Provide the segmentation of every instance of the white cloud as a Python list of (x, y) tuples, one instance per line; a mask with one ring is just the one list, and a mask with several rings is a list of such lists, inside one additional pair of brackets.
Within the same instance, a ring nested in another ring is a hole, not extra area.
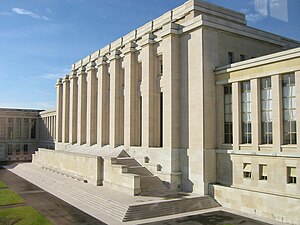
[(265, 16), (264, 16), (259, 13), (247, 13), (246, 16), (246, 20), (250, 22), (255, 23), (265, 18)]
[(12, 14), (8, 12), (0, 12), (0, 15), (7, 16)]
[(40, 19), (48, 21), (49, 21), (51, 20), (47, 17), (43, 15), (40, 15), (38, 14), (25, 9), (19, 8), (13, 8), (12, 11), (17, 14), (27, 16), (29, 16), (36, 19)]

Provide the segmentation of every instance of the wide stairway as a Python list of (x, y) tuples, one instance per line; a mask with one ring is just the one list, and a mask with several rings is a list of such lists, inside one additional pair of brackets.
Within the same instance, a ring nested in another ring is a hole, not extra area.
[(155, 176), (146, 168), (140, 165), (134, 158), (128, 157), (124, 157), (120, 158), (117, 158), (113, 160), (112, 161), (112, 165), (116, 165), (121, 166), (122, 172), (121, 174), (128, 175), (126, 174), (131, 174), (135, 175), (139, 177), (140, 186), (141, 190), (139, 194), (141, 196), (162, 197), (175, 197), (177, 196), (177, 192), (171, 190), (158, 178), (160, 177)]
[[(11, 165), (6, 167), (7, 169), (41, 188), (100, 220), (111, 225), (125, 223), (128, 224), (136, 224), (132, 221), (182, 213), (199, 210), (212, 208), (221, 206), (210, 196), (181, 196), (174, 192), (169, 190), (157, 177), (153, 176), (146, 170), (138, 165), (131, 159), (121, 159), (116, 161), (121, 164), (126, 166), (128, 172), (141, 175), (142, 190), (140, 196), (133, 196), (99, 186), (96, 186), (79, 181), (52, 171), (46, 170), (39, 166), (31, 163), (17, 164)], [(158, 192), (162, 197), (150, 197), (141, 195), (153, 195), (154, 192)]]

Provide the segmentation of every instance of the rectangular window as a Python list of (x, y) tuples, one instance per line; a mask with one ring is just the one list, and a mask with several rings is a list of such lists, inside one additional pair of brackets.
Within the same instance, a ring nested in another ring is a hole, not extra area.
[(283, 105), (284, 133), (284, 144), (297, 144), (297, 140), (296, 135), (297, 137), (296, 126), (296, 103), (295, 82), (295, 75), (293, 74), (283, 75), (282, 85), (283, 87)]
[(8, 139), (13, 139), (13, 118), (8, 118), (8, 125), (7, 129), (8, 135)]
[(246, 56), (242, 54), (240, 54), (240, 61), (244, 61), (246, 58)]
[(224, 143), (227, 144), (231, 144), (233, 143), (232, 124), (232, 87), (231, 85), (227, 85), (225, 86), (224, 87)]
[(16, 129), (15, 138), (17, 139), (21, 139), (21, 130), (22, 132), (21, 127), (21, 118), (17, 118), (16, 121), (16, 125), (15, 123)]
[(24, 121), (23, 134), (23, 138), (26, 139), (24, 140), (29, 139), (29, 119), (27, 118), (25, 118)]
[(252, 177), (252, 170), (251, 163), (244, 163), (243, 166), (243, 176), (244, 178), (248, 178), (248, 179)]
[(263, 165), (261, 163), (259, 166), (259, 179), (262, 180), (267, 180), (267, 165)]
[(261, 115), (262, 121), (261, 128), (262, 140), (262, 144), (272, 144), (273, 142), (272, 129), (272, 87), (271, 78), (270, 77), (261, 79)]
[(230, 64), (234, 63), (234, 53), (232, 52), (228, 52), (228, 64)]
[(26, 155), (28, 154), (28, 145), (26, 143), (23, 147), (23, 154)]
[(242, 82), (242, 143), (244, 144), (248, 144), (252, 142), (251, 129), (251, 90), (250, 81), (244, 81), (246, 82)]
[(5, 139), (5, 118), (1, 117), (0, 120), (0, 139)]
[(12, 155), (12, 145), (10, 144), (8, 144), (8, 155)]
[(296, 171), (296, 167), (287, 167), (287, 183), (292, 184), (296, 184), (297, 180)]
[(31, 119), (31, 139), (35, 139), (36, 137), (36, 119)]
[(20, 155), (20, 144), (16, 144), (16, 155)]

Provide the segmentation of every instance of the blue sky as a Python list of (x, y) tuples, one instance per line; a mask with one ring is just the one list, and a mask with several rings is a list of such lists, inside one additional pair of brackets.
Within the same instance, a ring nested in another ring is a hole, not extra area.
[[(21, 0), (0, 0), (0, 107), (49, 109), (55, 107), (55, 85), (56, 79), (69, 72), (72, 64), (115, 40), (123, 35), (185, 2), (185, 0)], [(248, 25), (294, 39), (300, 40), (300, 28), (299, 24), (300, 18), (300, 0), (207, 0), (209, 2), (242, 12), (247, 13)]]

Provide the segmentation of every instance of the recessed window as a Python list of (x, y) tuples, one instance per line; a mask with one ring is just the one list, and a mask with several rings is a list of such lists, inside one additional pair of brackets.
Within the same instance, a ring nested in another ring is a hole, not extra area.
[(13, 139), (13, 118), (8, 118), (8, 128), (7, 126), (8, 139)]
[(242, 61), (246, 60), (246, 56), (242, 54), (240, 54), (240, 61)]
[(241, 101), (242, 107), (242, 143), (244, 144), (248, 144), (252, 143), (251, 121), (251, 90), (250, 81), (244, 81), (246, 82), (242, 82), (242, 103)]
[(20, 144), (16, 144), (16, 155), (20, 155)]
[(297, 167), (287, 167), (287, 183), (290, 184), (295, 184), (297, 183), (296, 168)]
[(26, 143), (23, 147), (23, 154), (26, 155), (28, 154), (28, 145)]
[(297, 140), (296, 121), (296, 100), (295, 79), (295, 75), (293, 74), (283, 75), (282, 85), (283, 87), (283, 105), (284, 133), (284, 144), (288, 145), (289, 144), (297, 144)]
[(251, 163), (244, 163), (243, 166), (243, 177), (246, 178), (250, 179), (252, 176), (252, 170)]
[(224, 143), (227, 144), (231, 144), (233, 143), (232, 124), (232, 87), (231, 85), (227, 85), (225, 86), (224, 87)]
[(12, 145), (10, 144), (8, 144), (8, 155), (12, 155)]
[(267, 169), (267, 165), (260, 164), (259, 167), (259, 179), (262, 180), (267, 180), (267, 173), (268, 173)]
[(269, 77), (261, 79), (261, 122), (262, 122), (261, 126), (262, 144), (272, 144), (273, 142), (272, 127), (272, 87), (271, 78)]
[(31, 139), (36, 139), (36, 126), (37, 120), (35, 119), (31, 119)]
[(230, 64), (234, 63), (234, 53), (232, 52), (228, 52), (228, 64)]

